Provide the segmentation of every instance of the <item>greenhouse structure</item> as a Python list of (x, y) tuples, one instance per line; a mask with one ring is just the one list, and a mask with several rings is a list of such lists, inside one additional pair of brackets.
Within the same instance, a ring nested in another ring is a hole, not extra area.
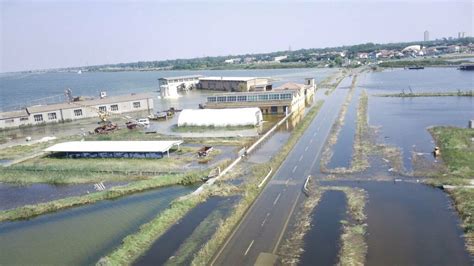
[(205, 126), (209, 127), (244, 126), (255, 126), (260, 125), (263, 119), (261, 110), (255, 106), (251, 108), (237, 108), (215, 109), (186, 109), (181, 112), (178, 119), (178, 127), (187, 126)]

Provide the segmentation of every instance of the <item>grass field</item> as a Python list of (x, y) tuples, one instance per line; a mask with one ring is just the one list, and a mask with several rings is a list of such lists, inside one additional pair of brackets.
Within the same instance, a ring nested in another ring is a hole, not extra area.
[[(448, 173), (429, 180), (429, 183), (438, 185), (442, 184), (451, 185), (463, 185), (469, 179), (474, 180), (474, 142), (472, 141), (474, 137), (474, 129), (449, 127), (434, 127), (429, 129), (438, 146), (440, 147), (442, 159), (448, 169)], [(460, 215), (466, 239), (466, 246), (470, 254), (474, 256), (474, 189), (470, 188), (455, 188), (448, 191), (454, 201), (456, 209)]]
[(450, 127), (434, 127), (429, 129), (429, 131), (435, 140), (441, 151), (441, 157), (448, 168), (450, 175), (461, 178), (474, 178), (474, 143), (472, 140), (474, 137), (474, 129)]

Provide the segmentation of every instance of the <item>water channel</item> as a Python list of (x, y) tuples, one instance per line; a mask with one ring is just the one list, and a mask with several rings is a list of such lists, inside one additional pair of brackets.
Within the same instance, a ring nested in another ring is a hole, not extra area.
[(55, 213), (43, 215), (26, 221), (0, 222), (0, 261), (5, 265), (17, 264), (82, 265), (95, 263), (103, 256), (110, 252), (119, 245), (124, 237), (137, 231), (140, 226), (153, 218), (160, 212), (167, 208), (171, 201), (194, 190), (197, 186), (173, 186), (123, 197), (116, 200), (108, 200), (89, 205), (69, 209)]
[(318, 204), (311, 214), (311, 229), (304, 235), (304, 251), (298, 264), (301, 265), (335, 265), (337, 262), (337, 257), (340, 247), (340, 236), (342, 232), (342, 224), (340, 223), (346, 215), (346, 197), (343, 191), (326, 191), (323, 195)]
[[(0, 210), (12, 209), (26, 205), (40, 203), (68, 197), (83, 195), (89, 193), (95, 192), (94, 184), (81, 184), (61, 185), (57, 185), (42, 183), (27, 184), (23, 185), (6, 183), (0, 183)], [(107, 189), (116, 186), (127, 184), (129, 182), (104, 182), (103, 184)]]

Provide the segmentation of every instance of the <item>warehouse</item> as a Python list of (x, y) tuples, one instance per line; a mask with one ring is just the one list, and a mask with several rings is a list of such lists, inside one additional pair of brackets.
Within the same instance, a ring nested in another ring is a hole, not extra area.
[(307, 78), (305, 84), (291, 83), (286, 83), (269, 91), (236, 92), (222, 93), (208, 96), (205, 104), (205, 108), (215, 109), (230, 108), (255, 107), (260, 108), (263, 114), (287, 114), (293, 112), (299, 111), (304, 109), (307, 102), (311, 102), (314, 95), (315, 87), (314, 79), (311, 78)]
[(234, 126), (256, 126), (261, 124), (263, 119), (262, 114), (259, 108), (230, 108), (228, 109), (186, 109), (181, 112), (178, 119), (178, 127), (187, 126), (219, 127)]
[(70, 158), (161, 158), (165, 156), (169, 156), (170, 149), (175, 146), (179, 149), (179, 145), (184, 142), (179, 140), (180, 141), (75, 141), (56, 144), (46, 149), (45, 152), (49, 152), (57, 156), (62, 156)]
[(235, 91), (240, 92), (246, 92), (254, 90), (270, 90), (272, 85), (269, 83), (270, 79), (269, 78), (247, 77), (204, 77), (199, 79), (198, 88), (206, 90), (226, 91), (233, 92)]
[(99, 112), (107, 113), (111, 115), (139, 111), (146, 111), (150, 113), (153, 108), (153, 96), (150, 94), (131, 94), (127, 95), (115, 96), (107, 97), (107, 96), (95, 99), (66, 102), (46, 105), (37, 105), (26, 108), (22, 110), (6, 112), (0, 113), (0, 129), (7, 128), (12, 128), (21, 126), (70, 121), (79, 119), (97, 117)]

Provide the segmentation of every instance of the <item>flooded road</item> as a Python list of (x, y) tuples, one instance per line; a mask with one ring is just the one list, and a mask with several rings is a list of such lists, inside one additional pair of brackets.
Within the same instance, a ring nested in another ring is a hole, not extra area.
[(156, 190), (140, 193), (114, 200), (106, 200), (93, 204), (69, 209), (55, 213), (43, 215), (26, 221), (4, 222), (0, 224), (0, 262), (7, 265), (16, 264), (38, 264), (71, 265), (95, 264), (101, 257), (110, 252), (119, 245), (124, 237), (137, 231), (140, 226), (153, 218), (160, 212), (168, 207), (171, 201), (194, 190), (195, 186), (174, 186)]
[(465, 248), (459, 218), (452, 207), (452, 203), (447, 194), (440, 190), (423, 184), (400, 182), (385, 182), (363, 181), (355, 182), (345, 181), (337, 182), (320, 182), (321, 185), (350, 186), (362, 188), (368, 192), (368, 201), (366, 206), (367, 220), (367, 235), (368, 251), (366, 265), (472, 265), (471, 259)]
[(340, 247), (340, 236), (342, 232), (342, 226), (341, 221), (346, 217), (346, 197), (343, 191), (331, 191), (331, 190), (324, 193), (319, 203), (313, 211), (311, 215), (311, 228), (306, 234), (303, 239), (304, 243), (303, 247), (304, 251), (298, 264), (299, 265), (335, 265), (337, 262), (338, 254)]

